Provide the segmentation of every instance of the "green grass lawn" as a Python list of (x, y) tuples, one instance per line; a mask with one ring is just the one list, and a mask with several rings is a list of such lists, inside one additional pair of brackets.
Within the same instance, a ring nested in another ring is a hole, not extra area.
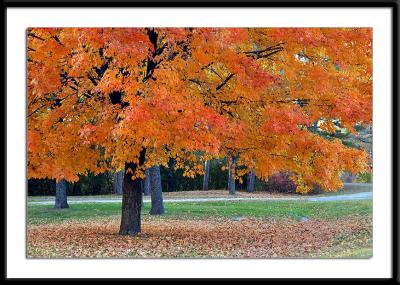
[[(358, 201), (341, 201), (323, 202), (291, 201), (240, 201), (185, 203), (165, 203), (164, 205), (166, 214), (159, 218), (179, 218), (188, 219), (192, 218), (225, 217), (230, 217), (289, 218), (298, 219), (305, 217), (315, 219), (330, 219), (358, 215), (368, 215), (372, 214), (372, 200), (362, 200)], [(71, 204), (69, 209), (55, 210), (49, 205), (28, 205), (27, 218), (29, 224), (34, 224), (55, 223), (67, 221), (82, 221), (121, 215), (121, 203), (83, 203), (81, 204)], [(145, 202), (142, 211), (143, 215), (147, 216), (150, 209), (150, 203)]]

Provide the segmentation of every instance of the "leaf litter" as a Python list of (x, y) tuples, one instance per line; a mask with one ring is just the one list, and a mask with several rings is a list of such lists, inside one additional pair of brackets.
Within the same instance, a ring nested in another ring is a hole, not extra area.
[(233, 220), (228, 218), (183, 220), (170, 218), (166, 219), (160, 219), (156, 217), (144, 217), (142, 224), (142, 232), (137, 236), (118, 236), (119, 220), (115, 218), (108, 218), (99, 220), (74, 222), (70, 221), (58, 224), (28, 225), (27, 234), (27, 254), (29, 258), (302, 258), (324, 256), (330, 258), (329, 251), (338, 248), (344, 252), (354, 249), (366, 247), (372, 247), (372, 216), (357, 216), (330, 220), (310, 219), (306, 221), (301, 221), (293, 219), (276, 219), (242, 218)]

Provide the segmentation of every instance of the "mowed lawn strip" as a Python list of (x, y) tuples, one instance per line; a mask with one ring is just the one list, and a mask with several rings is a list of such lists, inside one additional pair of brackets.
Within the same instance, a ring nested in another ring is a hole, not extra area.
[[(331, 219), (359, 215), (367, 215), (372, 214), (372, 200), (361, 200), (357, 201), (342, 201), (322, 202), (300, 201), (237, 201), (189, 203), (164, 203), (166, 214), (158, 218), (169, 218), (169, 217), (186, 219), (197, 218), (224, 217), (259, 217), (287, 218), (300, 219), (304, 218), (315, 219)], [(90, 220), (114, 216), (119, 216), (121, 213), (121, 203), (83, 203), (81, 204), (71, 204), (69, 209), (56, 210), (48, 205), (28, 205), (28, 209), (27, 214), (28, 224), (38, 224), (55, 223), (67, 221), (75, 221)], [(143, 216), (147, 216), (150, 209), (150, 203), (145, 202), (142, 211)]]

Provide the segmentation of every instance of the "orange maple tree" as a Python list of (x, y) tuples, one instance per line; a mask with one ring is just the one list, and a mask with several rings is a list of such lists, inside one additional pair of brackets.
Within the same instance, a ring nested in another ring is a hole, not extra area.
[(167, 164), (169, 157), (177, 160), (176, 167), (184, 168), (186, 175), (193, 176), (203, 171), (202, 161), (215, 157), (236, 157), (235, 164), (243, 167), (234, 173), (236, 179), (248, 171), (255, 171), (256, 175), (263, 179), (280, 170), (290, 171), (301, 192), (308, 192), (315, 183), (329, 192), (341, 187), (340, 173), (345, 170), (355, 173), (366, 169), (366, 153), (346, 147), (338, 140), (328, 140), (310, 131), (310, 127), (317, 121), (322, 121), (321, 129), (327, 132), (335, 131), (333, 120), (354, 133), (354, 125), (370, 123), (372, 119), (372, 29), (365, 28), (32, 28), (27, 30), (28, 86), (28, 177), (73, 180), (88, 170), (98, 173), (111, 169), (118, 170), (125, 169), (123, 204), (120, 234), (135, 234), (140, 232), (140, 217), (141, 199), (140, 182), (144, 175), (143, 170), (153, 165)]

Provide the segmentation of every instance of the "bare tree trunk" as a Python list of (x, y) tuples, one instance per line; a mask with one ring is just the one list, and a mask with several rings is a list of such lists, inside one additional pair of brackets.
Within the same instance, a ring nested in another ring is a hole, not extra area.
[(251, 193), (254, 192), (255, 173), (253, 172), (255, 171), (250, 171), (249, 173), (248, 171), (247, 184), (247, 191)]
[(150, 187), (151, 180), (150, 177), (150, 173), (149, 169), (146, 169), (145, 172), (146, 177), (145, 178), (143, 182), (144, 189), (143, 193), (144, 191), (144, 196), (149, 196), (151, 191), (150, 190), (151, 185)]
[(234, 157), (228, 157), (229, 165), (229, 170), (228, 183), (228, 187), (229, 193), (230, 195), (234, 195), (236, 194), (235, 181), (234, 177), (235, 169), (235, 161)]
[(208, 160), (206, 161), (205, 162), (205, 172), (203, 180), (203, 191), (208, 191), (209, 181), (210, 167), (210, 163), (212, 163)]
[(124, 174), (124, 170), (121, 170), (121, 171), (114, 173), (114, 193), (117, 194), (122, 195), (123, 182)]
[(174, 172), (175, 162), (176, 161), (172, 158), (170, 158), (168, 162), (168, 179), (167, 183), (168, 187), (168, 191), (172, 192), (176, 191), (176, 184)]
[[(124, 176), (123, 185), (122, 210), (121, 223), (119, 233), (121, 235), (136, 235), (141, 232), (141, 218), (142, 196), (141, 178), (136, 178), (132, 179), (133, 176), (131, 172), (127, 173), (125, 172)], [(130, 169), (135, 173), (138, 165), (130, 162), (125, 164), (125, 170)], [(146, 150), (144, 149), (140, 152), (139, 161), (139, 167), (144, 163), (145, 155)]]
[(151, 201), (152, 203), (150, 213), (152, 215), (160, 215), (164, 214), (163, 198), (162, 193), (161, 176), (160, 171), (160, 167), (158, 166), (154, 166), (150, 168), (150, 169)]
[(56, 188), (55, 207), (53, 208), (60, 209), (65, 208), (69, 208), (69, 206), (67, 202), (67, 184), (65, 180), (63, 179), (58, 182), (56, 182)]

